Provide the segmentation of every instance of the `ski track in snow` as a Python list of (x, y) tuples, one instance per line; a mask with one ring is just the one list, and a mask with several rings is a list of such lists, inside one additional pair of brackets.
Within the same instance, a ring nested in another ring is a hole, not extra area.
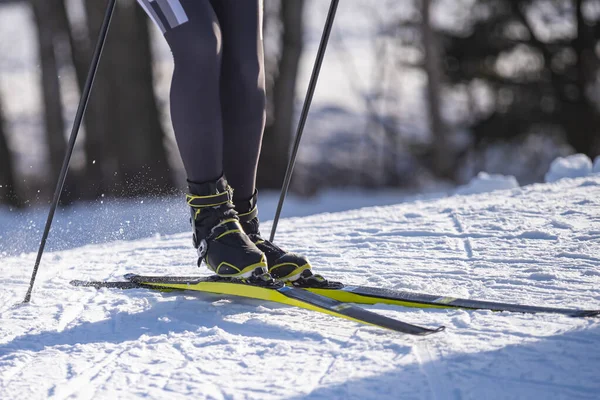
[[(507, 398), (598, 399), (600, 354), (600, 321), (551, 315), (527, 315), (481, 311), (412, 309), (386, 305), (367, 306), (371, 310), (423, 326), (447, 325), (446, 332), (422, 338), (402, 335), (291, 307), (239, 298), (195, 293), (163, 293), (140, 289), (125, 291), (70, 287), (70, 279), (120, 279), (124, 273), (186, 275), (207, 274), (196, 267), (188, 233), (87, 246), (45, 254), (31, 304), (18, 304), (25, 294), (35, 253), (1, 258), (0, 327), (0, 398), (59, 399), (125, 398), (292, 399), (479, 399)], [(600, 177), (595, 176), (484, 194), (453, 197), (282, 220), (277, 240), (286, 247), (308, 255), (319, 272), (347, 283), (464, 297), (555, 306), (600, 307)], [(262, 228), (269, 232), (269, 221)]]

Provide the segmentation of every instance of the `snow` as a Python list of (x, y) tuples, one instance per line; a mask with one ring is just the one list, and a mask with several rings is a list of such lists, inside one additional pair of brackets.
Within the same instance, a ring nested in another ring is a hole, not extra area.
[(589, 157), (583, 154), (576, 154), (566, 157), (558, 157), (551, 163), (550, 168), (545, 177), (545, 182), (555, 182), (561, 179), (566, 178), (584, 177), (592, 173), (592, 162)]
[(497, 190), (501, 190), (518, 188), (519, 184), (514, 176), (507, 176), (496, 174), (489, 174), (485, 172), (480, 172), (477, 176), (472, 179), (469, 183), (456, 189), (456, 193), (464, 195), (469, 194), (475, 194), (489, 192)]
[(592, 170), (593, 173), (600, 173), (600, 156), (595, 157), (595, 158)]
[[(70, 279), (120, 279), (124, 273), (157, 274), (208, 274), (196, 268), (188, 232), (131, 240), (108, 240), (50, 252), (44, 256), (31, 304), (17, 304), (25, 294), (35, 256), (34, 252), (0, 256), (0, 398), (96, 398), (325, 399), (449, 399), (594, 399), (599, 396), (598, 365), (600, 361), (600, 320), (548, 315), (527, 315), (482, 311), (411, 309), (388, 305), (367, 306), (373, 311), (425, 326), (446, 325), (446, 332), (422, 338), (399, 334), (292, 307), (232, 297), (190, 293), (164, 293), (139, 289), (124, 291), (70, 287)], [(455, 296), (554, 306), (600, 308), (600, 175), (590, 176), (479, 194), (415, 200), (390, 205), (309, 215), (308, 205), (298, 213), (307, 216), (282, 219), (277, 236), (280, 245), (308, 255), (320, 273), (350, 283)], [(49, 241), (77, 241), (77, 227), (71, 232), (56, 230)], [(341, 207), (351, 198), (339, 194), (320, 200), (333, 210), (335, 203)], [(95, 218), (83, 231), (114, 223), (111, 218)], [(136, 207), (158, 213), (150, 200)], [(11, 222), (12, 213), (0, 213), (2, 224)], [(72, 224), (85, 224), (85, 209), (80, 217), (72, 219)], [(121, 217), (134, 211), (133, 206), (114, 213)], [(8, 249), (12, 239), (5, 237), (0, 242)], [(166, 219), (187, 216), (175, 212)], [(265, 217), (264, 231), (271, 226)], [(295, 214), (291, 203), (287, 213)], [(149, 221), (157, 215), (145, 214)]]
[[(188, 232), (190, 228), (186, 203), (181, 196), (148, 198), (143, 200), (131, 200), (104, 197), (99, 201), (87, 203), (79, 203), (64, 209), (58, 209), (52, 225), (52, 239), (47, 244), (47, 249), (53, 251), (63, 250), (90, 244), (98, 244), (120, 240), (130, 240)], [(320, 213), (349, 210), (369, 206), (393, 205), (403, 201), (441, 197), (445, 194), (435, 192), (416, 195), (408, 192), (397, 190), (386, 190), (370, 191), (358, 189), (327, 190), (309, 198), (302, 198), (292, 194), (288, 195), (282, 213), (282, 217), (297, 217)], [(34, 207), (24, 212), (17, 210), (10, 210), (0, 205), (0, 255), (11, 256), (37, 251), (47, 217), (48, 211), (47, 207)], [(273, 219), (279, 198), (279, 192), (261, 191), (259, 195), (260, 203), (260, 220)]]

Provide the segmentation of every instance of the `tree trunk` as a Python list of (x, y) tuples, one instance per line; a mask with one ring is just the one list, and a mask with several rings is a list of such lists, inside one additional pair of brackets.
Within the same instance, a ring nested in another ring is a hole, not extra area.
[(43, 110), (45, 127), (45, 135), (47, 146), (50, 166), (48, 179), (50, 188), (56, 183), (56, 179), (61, 169), (66, 150), (65, 129), (59, 79), (59, 68), (55, 50), (55, 43), (57, 39), (57, 27), (55, 23), (57, 6), (63, 0), (30, 0), (37, 28), (42, 81)]
[(4, 128), (4, 122), (2, 114), (2, 107), (0, 102), (0, 204), (6, 204), (14, 206), (20, 206), (21, 202), (17, 194), (16, 181), (12, 165), (12, 159), (9, 147), (6, 138)]
[(562, 113), (561, 122), (565, 131), (567, 140), (576, 152), (585, 154), (593, 158), (600, 153), (600, 136), (598, 132), (600, 124), (600, 114), (598, 106), (590, 96), (591, 91), (589, 89), (594, 87), (597, 77), (598, 66), (600, 62), (599, 58), (594, 51), (597, 39), (594, 35), (593, 28), (586, 24), (583, 9), (583, 0), (576, 0), (575, 5), (575, 19), (577, 23), (577, 35), (572, 42), (573, 49), (577, 55), (576, 76), (574, 84), (577, 88), (577, 95), (570, 98), (563, 107), (566, 112)]
[(115, 82), (122, 82), (115, 85), (117, 98), (114, 104), (118, 104), (117, 113), (121, 135), (121, 144), (118, 149), (119, 164), (126, 189), (131, 195), (161, 193), (166, 193), (174, 189), (164, 143), (165, 136), (160, 121), (160, 117), (154, 93), (151, 50), (150, 45), (148, 18), (142, 8), (137, 5), (135, 1), (126, 2), (115, 22), (119, 43), (112, 48), (113, 70)]
[(449, 146), (445, 124), (441, 115), (441, 86), (442, 68), (440, 58), (440, 52), (435, 33), (431, 27), (430, 18), (431, 0), (421, 0), (421, 28), (424, 52), (424, 69), (427, 76), (427, 89), (426, 96), (428, 104), (429, 124), (430, 131), (432, 135), (432, 170), (439, 177), (454, 180), (454, 160), (453, 151)]
[(264, 137), (258, 174), (258, 186), (262, 188), (280, 188), (285, 174), (289, 156), (293, 131), (295, 96), (295, 91), (300, 57), (303, 49), (303, 18), (304, 0), (287, 1), (283, 0), (280, 6), (280, 18), (283, 30), (281, 40), (281, 57), (278, 64), (278, 75), (274, 81), (271, 102), (273, 106), (272, 124), (267, 127)]
[[(81, 175), (81, 181), (86, 183), (81, 186), (79, 195), (83, 199), (93, 199), (99, 197), (106, 189), (101, 171), (102, 161), (102, 134), (103, 130), (102, 117), (101, 97), (93, 94), (99, 91), (99, 85), (96, 79), (86, 110), (83, 124), (85, 128), (84, 149), (86, 156), (86, 163)], [(81, 94), (85, 85), (90, 66), (92, 55), (99, 31), (95, 33), (95, 37), (91, 38), (89, 29), (83, 22), (72, 24), (70, 23), (64, 1), (62, 1), (56, 11), (56, 23), (64, 31), (70, 47), (70, 61), (74, 67), (79, 90)], [(106, 6), (105, 2), (95, 1), (100, 13), (102, 14)]]
[[(111, 135), (118, 127), (114, 120), (113, 109), (113, 81), (111, 76), (112, 64), (110, 57), (110, 49), (115, 40), (114, 19), (121, 9), (118, 2), (98, 69), (86, 114), (86, 138), (84, 146), (86, 155), (85, 179), (91, 195), (97, 197), (105, 193), (111, 193), (118, 185), (119, 180), (117, 155), (113, 148), (116, 144), (114, 142), (118, 135)], [(96, 45), (109, 0), (86, 0), (85, 7), (88, 31), (86, 35), (80, 35), (74, 53), (75, 65), (80, 71), (77, 76), (87, 76), (94, 49)], [(85, 79), (78, 78), (80, 86)]]
[[(95, 106), (97, 111), (94, 115), (95, 129), (89, 136), (86, 148), (88, 163), (88, 176), (101, 175), (103, 190), (119, 196), (128, 196), (170, 192), (174, 187), (168, 164), (164, 141), (164, 133), (160, 124), (160, 117), (153, 90), (152, 62), (147, 17), (134, 0), (119, 1), (114, 15), (94, 90), (96, 99)], [(91, 44), (96, 42), (106, 8), (106, 1), (87, 0), (86, 7), (90, 29)], [(93, 160), (100, 160), (102, 169), (94, 169)]]

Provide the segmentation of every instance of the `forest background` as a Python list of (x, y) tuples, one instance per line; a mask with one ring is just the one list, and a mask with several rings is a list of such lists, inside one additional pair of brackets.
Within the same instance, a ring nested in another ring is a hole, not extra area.
[[(600, 0), (342, 0), (340, 6), (300, 152), (292, 190), (299, 195), (311, 195), (330, 187), (399, 188), (414, 192), (464, 183), (480, 171), (515, 176), (521, 185), (541, 181), (553, 158), (579, 152), (593, 158), (600, 154)], [(106, 0), (0, 0), (0, 202), (14, 209), (47, 203), (53, 193), (78, 101), (106, 5)], [(119, 0), (100, 68), (62, 198), (63, 204), (109, 197), (151, 196), (178, 193), (185, 188), (185, 178), (169, 119), (168, 92), (173, 63), (166, 43), (134, 0)], [(265, 0), (265, 35), (268, 94), (268, 119), (259, 169), (259, 190), (280, 188), (297, 122), (329, 3), (324, 0)]]

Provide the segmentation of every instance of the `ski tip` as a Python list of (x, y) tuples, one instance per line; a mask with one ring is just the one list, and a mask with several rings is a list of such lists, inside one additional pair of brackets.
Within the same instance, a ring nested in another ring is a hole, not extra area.
[(439, 326), (439, 327), (432, 329), (426, 329), (428, 330), (424, 332), (423, 331), (422, 336), (425, 336), (440, 332), (445, 331), (446, 327), (444, 326)]
[(419, 332), (412, 332), (413, 335), (422, 336), (427, 336), (435, 334), (433, 333), (438, 333), (446, 330), (446, 327), (442, 325), (443, 326), (439, 326), (436, 328), (424, 328)]
[(432, 331), (434, 332), (432, 333), (436, 333), (440, 332), (445, 331), (446, 327), (444, 326), (440, 326)]
[(71, 280), (70, 283), (71, 285), (79, 287), (92, 287), (99, 288), (102, 286), (99, 286), (99, 282), (90, 281), (80, 280)]
[(573, 317), (599, 317), (600, 315), (600, 310), (579, 310), (570, 315)]
[(81, 287), (93, 287), (98, 289), (101, 287), (96, 285), (96, 282), (91, 281), (77, 280), (71, 280), (70, 283), (72, 286)]

